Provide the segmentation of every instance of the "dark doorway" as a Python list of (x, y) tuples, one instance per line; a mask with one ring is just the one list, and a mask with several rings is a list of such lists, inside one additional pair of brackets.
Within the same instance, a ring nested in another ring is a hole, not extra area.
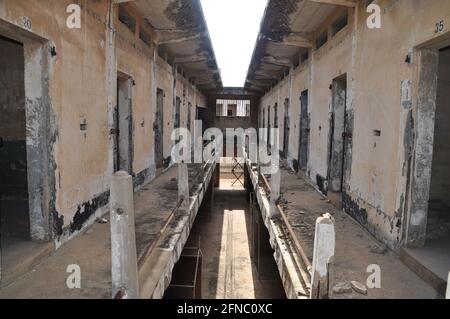
[(428, 215), (427, 228), (427, 240), (437, 240), (444, 239), (450, 243), (450, 198), (449, 194), (450, 190), (450, 127), (448, 124), (450, 121), (450, 48), (445, 48), (439, 52), (439, 65), (437, 91), (433, 153), (433, 155)]
[(175, 111), (174, 118), (174, 129), (180, 128), (180, 124), (181, 118), (180, 119), (181, 107), (181, 100), (178, 96), (176, 99)]
[(282, 158), (287, 158), (289, 154), (288, 153), (289, 144), (290, 130), (290, 103), (289, 99), (285, 99), (285, 105), (284, 124), (284, 130), (283, 147)]
[(267, 122), (268, 126), (267, 124), (267, 147), (270, 153), (271, 145), (271, 108), (269, 105), (268, 109)]
[[(7, 280), (14, 267), (22, 261), (17, 260), (18, 252), (22, 251), (24, 244), (31, 241), (30, 230), (30, 218), (28, 198), (28, 192), (26, 134), (25, 91), (24, 77), (25, 67), (24, 48), (22, 44), (6, 38), (0, 37), (0, 83), (0, 108), (1, 112), (0, 119), (0, 217), (1, 251), (3, 255), (1, 259), (1, 268), (2, 276)], [(20, 254), (21, 258), (25, 256)]]
[(191, 120), (192, 112), (192, 105), (189, 101), (188, 104), (188, 109), (187, 118), (187, 122), (186, 126), (189, 131), (191, 130), (191, 124), (192, 118)]
[(119, 74), (117, 80), (117, 106), (115, 112), (115, 117), (116, 127), (115, 131), (116, 135), (115, 152), (115, 161), (114, 170), (117, 171), (122, 170), (132, 174), (132, 149), (133, 145), (132, 138), (132, 132), (133, 128), (132, 121), (132, 79), (125, 75)]
[(0, 60), (0, 104), (2, 112), (0, 118), (0, 204), (3, 208), (2, 213), (3, 218), (3, 211), (7, 212), (9, 206), (14, 207), (15, 213), (10, 217), (14, 220), (14, 225), (21, 234), (29, 239), (28, 187), (27, 181), (26, 125), (25, 104), (24, 71), (24, 49), (22, 44), (13, 41), (5, 38), (0, 38), (0, 56), (5, 57)]
[(155, 117), (154, 128), (154, 136), (155, 158), (156, 168), (162, 168), (164, 164), (163, 148), (163, 144), (164, 138), (163, 139), (164, 125), (164, 91), (160, 89), (157, 89), (157, 107)]
[[(274, 122), (273, 127), (274, 129), (278, 129), (279, 128), (278, 111), (278, 105), (279, 104), (275, 103), (273, 113), (274, 111)], [(279, 137), (279, 132), (275, 132), (277, 133), (274, 133), (272, 138), (274, 138), (273, 142), (279, 150), (279, 142), (280, 141), (274, 139), (276, 139), (280, 138)], [(273, 147), (273, 144), (272, 145)]]
[(196, 109), (196, 120), (198, 120), (202, 122), (202, 136), (205, 131), (207, 127), (206, 126), (207, 121), (208, 117), (208, 109), (201, 107), (197, 106)]
[(307, 169), (309, 153), (310, 126), (310, 119), (308, 107), (308, 91), (306, 90), (301, 93), (300, 100), (300, 113), (299, 128), (300, 132), (299, 151), (298, 160), (299, 158), (299, 169), (303, 170)]
[(263, 108), (262, 113), (262, 121), (261, 126), (263, 129), (267, 127), (266, 124), (266, 112), (265, 108)]
[(279, 125), (278, 120), (278, 106), (279, 105), (275, 104), (274, 109), (274, 128), (278, 128)]
[(420, 130), (416, 130), (416, 144), (414, 158), (416, 168), (411, 172), (411, 193), (409, 222), (406, 241), (409, 247), (403, 247), (400, 252), (400, 257), (404, 263), (443, 296), (446, 292), (450, 263), (450, 199), (449, 195), (450, 187), (450, 129), (449, 125), (450, 117), (450, 46), (442, 49), (427, 48), (420, 51), (418, 86), (428, 88), (419, 91), (417, 111)]
[(347, 83), (346, 74), (332, 81), (332, 114), (330, 126), (330, 144), (329, 153), (330, 153), (329, 160), (329, 190), (333, 192), (342, 192), (343, 184), (343, 176), (345, 152), (345, 139), (347, 138), (345, 130), (346, 101), (347, 97)]

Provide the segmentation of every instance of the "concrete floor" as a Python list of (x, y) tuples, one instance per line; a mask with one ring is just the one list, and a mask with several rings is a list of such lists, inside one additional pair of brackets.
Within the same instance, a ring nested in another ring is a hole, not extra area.
[[(252, 299), (256, 298), (265, 299), (272, 298), (276, 299), (285, 298), (284, 292), (275, 264), (265, 265), (264, 274), (271, 273), (270, 279), (260, 279), (255, 265), (250, 258), (251, 246), (251, 224), (245, 190), (242, 186), (231, 186), (235, 179), (229, 178), (221, 178), (220, 188), (215, 190), (213, 211), (200, 210), (189, 239), (187, 246), (197, 246), (200, 238), (200, 247), (203, 254), (202, 298), (211, 299)], [(224, 176), (229, 177), (229, 173)]]
[(2, 275), (1, 286), (5, 286), (14, 280), (27, 272), (44, 258), (51, 254), (53, 248), (53, 243), (40, 243), (31, 241), (28, 210), (28, 202), (25, 200), (2, 200), (0, 203), (0, 234), (1, 262), (1, 269)]
[(436, 291), (403, 264), (398, 255), (390, 251), (381, 254), (372, 252), (371, 247), (380, 244), (371, 234), (344, 212), (336, 207), (326, 198), (320, 194), (302, 177), (287, 169), (283, 169), (281, 177), (281, 190), (284, 200), (282, 206), (293, 228), (296, 235), (309, 259), (312, 260), (314, 237), (315, 221), (323, 213), (328, 212), (332, 214), (335, 220), (336, 239), (335, 272), (334, 283), (356, 281), (365, 284), (369, 275), (366, 271), (368, 266), (372, 264), (380, 265), (381, 271), (381, 289), (368, 289), (367, 296), (354, 292), (335, 296), (335, 298), (356, 299), (405, 299), (420, 299), (439, 298)]
[[(105, 224), (96, 223), (55, 251), (50, 256), (31, 268), (28, 272), (7, 286), (0, 288), (0, 299), (7, 298), (21, 298), (104, 299), (111, 298), (111, 257), (110, 226), (109, 222)], [(157, 236), (177, 202), (177, 168), (173, 167), (147, 185), (135, 194), (135, 217), (137, 250), (138, 256), (143, 256), (147, 250), (158, 237)], [(66, 273), (67, 265), (76, 264), (81, 267), (81, 289), (69, 289), (65, 283), (70, 273)], [(109, 218), (108, 213), (105, 217)]]
[[(289, 219), (305, 250), (311, 259), (315, 218), (324, 212), (330, 212), (336, 220), (336, 237), (337, 235), (335, 282), (347, 282), (355, 280), (365, 283), (368, 275), (365, 270), (369, 264), (379, 264), (382, 271), (382, 289), (369, 289), (367, 297), (356, 293), (336, 296), (336, 298), (436, 298), (436, 292), (403, 264), (393, 252), (375, 254), (370, 251), (370, 246), (378, 242), (358, 224), (330, 203), (319, 194), (302, 178), (283, 169), (282, 176), (282, 192), (286, 201), (284, 205)], [(203, 209), (199, 212), (187, 246), (195, 246), (200, 236), (204, 259), (203, 264), (203, 298), (283, 298), (284, 294), (279, 277), (271, 280), (260, 280), (254, 264), (250, 258), (251, 226), (245, 192), (241, 186), (230, 187), (231, 178), (221, 180), (220, 189), (216, 189), (214, 208), (210, 211)], [(14, 283), (0, 289), (0, 298), (111, 298), (110, 249), (110, 225), (97, 223), (66, 244)], [(142, 223), (142, 227), (136, 232), (141, 242), (138, 252), (143, 252), (152, 239), (143, 234), (156, 234), (174, 204), (167, 194), (176, 192), (176, 170), (172, 170), (159, 177), (136, 195), (136, 218)], [(68, 274), (66, 270), (69, 264), (80, 264), (82, 277), (82, 289), (68, 289), (66, 285)], [(278, 275), (276, 269), (272, 269), (274, 275)], [(160, 200), (163, 196), (168, 196), (164, 201)]]
[(410, 255), (414, 256), (418, 260), (426, 267), (432, 271), (440, 278), (445, 281), (447, 280), (450, 269), (450, 238), (446, 238), (448, 239), (432, 240), (428, 241), (425, 247), (421, 248), (406, 248)]
[(428, 240), (424, 248), (402, 248), (400, 255), (403, 262), (412, 270), (416, 273), (424, 280), (432, 286), (443, 295), (445, 294), (448, 276), (450, 269), (450, 238), (441, 238), (443, 239)]

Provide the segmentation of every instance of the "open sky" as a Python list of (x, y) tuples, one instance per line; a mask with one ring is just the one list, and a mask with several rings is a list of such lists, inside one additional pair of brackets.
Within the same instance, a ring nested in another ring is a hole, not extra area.
[(207, 22), (216, 57), (221, 71), (222, 80), (224, 86), (243, 86), (257, 37), (261, 20), (268, 0), (201, 0), (203, 9)]

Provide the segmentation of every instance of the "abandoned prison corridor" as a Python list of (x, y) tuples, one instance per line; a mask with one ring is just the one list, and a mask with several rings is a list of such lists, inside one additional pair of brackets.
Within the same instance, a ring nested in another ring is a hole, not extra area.
[[(236, 7), (253, 1), (173, 0), (0, 0), (0, 298), (146, 299), (259, 298), (313, 299), (322, 298), (347, 299), (450, 298), (450, 40), (450, 0), (261, 0), (261, 11)], [(255, 27), (253, 35), (243, 42), (238, 38)], [(218, 9), (216, 19), (209, 9)], [(227, 28), (213, 28), (217, 22)], [(249, 44), (247, 55), (243, 44)]]

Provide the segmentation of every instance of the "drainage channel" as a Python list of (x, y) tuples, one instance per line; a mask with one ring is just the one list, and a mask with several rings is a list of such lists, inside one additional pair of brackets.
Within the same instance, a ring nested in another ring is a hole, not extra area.
[(282, 299), (286, 297), (269, 242), (269, 235), (263, 223), (258, 207), (251, 205), (246, 191), (240, 182), (236, 183), (234, 175), (230, 173), (231, 166), (222, 164), (220, 168), (220, 184), (214, 190), (214, 194), (212, 202), (208, 200), (203, 203), (198, 214), (189, 238), (181, 257), (173, 269), (171, 282), (163, 298), (173, 299)]

